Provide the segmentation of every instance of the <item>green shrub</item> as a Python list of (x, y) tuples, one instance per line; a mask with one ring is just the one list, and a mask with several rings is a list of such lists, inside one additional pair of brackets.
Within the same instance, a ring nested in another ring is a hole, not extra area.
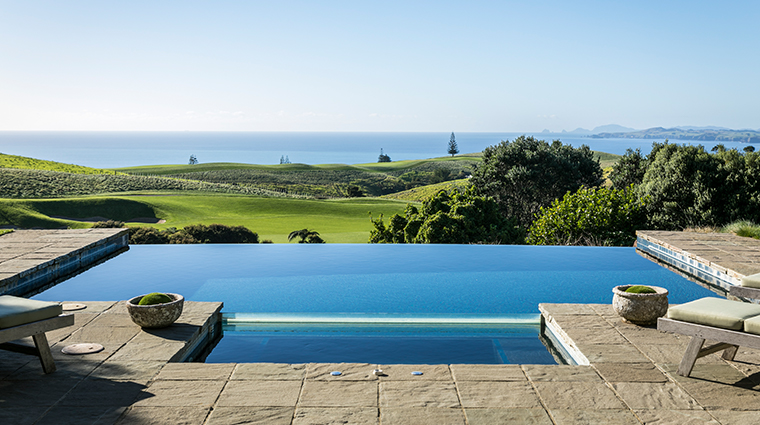
[(760, 239), (760, 226), (750, 221), (746, 220), (740, 220), (729, 224), (723, 227), (720, 231), (726, 233), (733, 233), (739, 236), (747, 237), (751, 237), (756, 239)]
[(370, 233), (369, 243), (425, 243), (458, 244), (484, 243), (495, 244), (508, 244), (523, 243), (523, 233), (516, 225), (515, 221), (507, 219), (500, 212), (497, 204), (492, 198), (476, 195), (473, 187), (463, 191), (441, 191), (425, 202), (419, 210), (414, 206), (408, 204), (403, 216), (394, 213), (386, 227), (382, 217), (372, 220), (374, 228)]
[(130, 231), (129, 242), (131, 244), (165, 244), (169, 243), (168, 235), (164, 232), (162, 232), (155, 228), (151, 227), (132, 227), (128, 230)]
[(173, 301), (173, 299), (167, 295), (162, 293), (151, 293), (142, 297), (137, 305), (152, 305), (168, 303)]
[(604, 188), (582, 188), (573, 194), (569, 192), (561, 199), (555, 200), (549, 208), (541, 208), (541, 212), (528, 230), (527, 243), (537, 245), (590, 245), (613, 246), (631, 246), (636, 239), (635, 231), (645, 227), (646, 219), (644, 208), (645, 204), (637, 195), (634, 189), (632, 185), (627, 189), (620, 190)]
[(638, 285), (633, 285), (626, 289), (625, 292), (628, 293), (645, 294), (652, 293), (656, 293), (656, 290), (648, 286)]
[(125, 223), (121, 221), (112, 220), (108, 220), (106, 221), (99, 221), (93, 224), (91, 228), (121, 228), (125, 227)]
[(258, 234), (242, 226), (228, 226), (220, 224), (212, 224), (207, 226), (202, 224), (185, 226), (182, 231), (201, 243), (259, 243)]
[(205, 225), (201, 224), (187, 226), (182, 229), (169, 228), (161, 231), (152, 227), (134, 227), (130, 228), (130, 244), (188, 244), (207, 243), (211, 244), (216, 243), (259, 243), (258, 234), (250, 230), (243, 226), (230, 226), (218, 224)]

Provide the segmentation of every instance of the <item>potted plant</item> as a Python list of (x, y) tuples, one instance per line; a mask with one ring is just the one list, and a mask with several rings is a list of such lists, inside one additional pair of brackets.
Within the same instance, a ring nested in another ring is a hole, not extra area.
[(181, 316), (184, 300), (182, 295), (170, 293), (152, 293), (132, 298), (126, 302), (128, 311), (133, 322), (144, 328), (161, 328), (169, 326)]
[(622, 317), (624, 321), (639, 325), (650, 325), (656, 323), (658, 317), (662, 317), (667, 313), (668, 307), (668, 291), (661, 287), (642, 285), (621, 285), (613, 288), (613, 308), (618, 315)]

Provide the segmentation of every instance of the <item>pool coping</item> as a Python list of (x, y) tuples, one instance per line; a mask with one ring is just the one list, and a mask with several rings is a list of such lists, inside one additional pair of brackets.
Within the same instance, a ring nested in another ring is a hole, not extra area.
[(118, 228), (91, 228), (85, 229), (41, 230), (17, 230), (0, 236), (2, 247), (0, 251), (0, 295), (11, 295), (29, 297), (72, 277), (123, 252), (128, 250), (128, 229)]
[(636, 250), (639, 254), (671, 270), (724, 296), (731, 286), (739, 286), (742, 277), (760, 272), (760, 240), (727, 233), (708, 233), (641, 230), (637, 232)]

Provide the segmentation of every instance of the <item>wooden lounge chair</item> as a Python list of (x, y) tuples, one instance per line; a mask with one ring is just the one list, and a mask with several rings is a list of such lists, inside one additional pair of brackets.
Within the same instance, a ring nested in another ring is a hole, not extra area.
[[(55, 303), (33, 300), (6, 295), (1, 295), (0, 300), (0, 349), (38, 356), (40, 360), (45, 373), (53, 373), (56, 368), (48, 343), (45, 332), (73, 325), (74, 321), (74, 314), (62, 315), (62, 305)], [(30, 336), (34, 339), (35, 347), (9, 342)]]
[[(658, 330), (680, 334), (692, 337), (680, 364), (677, 373), (682, 376), (689, 376), (698, 358), (723, 350), (722, 359), (733, 360), (739, 346), (760, 349), (760, 305), (718, 298), (703, 298), (672, 307), (668, 311), (667, 318), (658, 318)], [(743, 278), (740, 286), (731, 287), (728, 293), (738, 297), (760, 299), (760, 273)], [(705, 340), (716, 341), (713, 345), (703, 347)]]

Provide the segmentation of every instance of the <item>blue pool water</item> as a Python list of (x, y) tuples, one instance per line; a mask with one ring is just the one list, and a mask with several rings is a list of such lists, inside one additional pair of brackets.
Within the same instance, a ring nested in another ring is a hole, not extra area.
[(127, 252), (34, 297), (43, 300), (121, 300), (153, 291), (182, 293), (190, 301), (223, 301), (226, 319), (225, 336), (207, 361), (239, 361), (318, 362), (347, 361), (377, 363), (551, 363), (555, 362), (538, 339), (538, 303), (611, 303), (613, 285), (646, 284), (668, 288), (670, 303), (680, 303), (715, 294), (639, 256), (632, 248), (503, 246), (483, 245), (216, 245), (132, 246)]

